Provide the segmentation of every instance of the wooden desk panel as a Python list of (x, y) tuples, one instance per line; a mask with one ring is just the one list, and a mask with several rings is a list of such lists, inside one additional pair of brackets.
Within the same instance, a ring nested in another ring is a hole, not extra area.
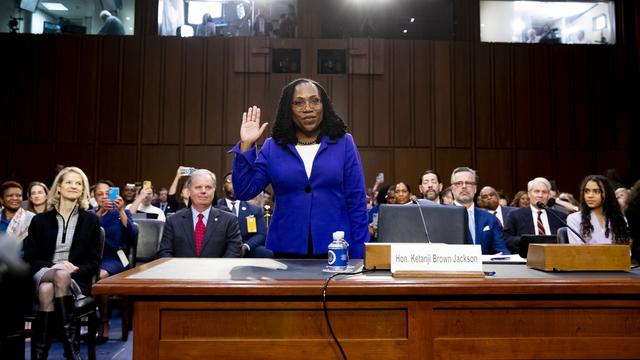
[[(546, 274), (509, 265), (494, 268), (497, 278), (483, 279), (394, 279), (383, 273), (337, 280), (329, 286), (329, 317), (349, 359), (554, 359), (640, 359), (640, 274), (635, 272), (602, 274)], [(255, 276), (259, 270), (233, 266), (233, 272), (250, 275), (204, 279), (144, 279), (130, 276), (163, 263), (164, 259), (104, 280), (94, 286), (94, 294), (109, 293), (135, 296), (134, 329), (134, 359), (177, 359), (200, 358), (245, 359), (340, 359), (339, 350), (332, 340), (322, 314), (321, 289), (326, 274), (315, 271), (321, 262), (287, 263), (287, 269), (303, 272), (294, 274), (264, 270), (269, 276)], [(191, 267), (212, 265), (195, 259)]]

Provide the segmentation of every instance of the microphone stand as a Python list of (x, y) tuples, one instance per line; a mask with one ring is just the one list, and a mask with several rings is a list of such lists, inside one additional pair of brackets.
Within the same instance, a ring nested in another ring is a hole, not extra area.
[(430, 238), (424, 217), (424, 215), (421, 207), (418, 201), (414, 199), (413, 199), (410, 201), (417, 205), (421, 218), (423, 224), (423, 228), (424, 230), (429, 244), (431, 244), (431, 242)]
[(586, 244), (586, 242), (584, 238), (576, 231), (571, 227), (568, 224), (568, 223), (559, 216), (546, 205), (539, 201), (535, 204), (538, 208), (546, 210), (548, 214), (550, 214), (556, 218), (558, 220), (576, 235), (582, 242)]

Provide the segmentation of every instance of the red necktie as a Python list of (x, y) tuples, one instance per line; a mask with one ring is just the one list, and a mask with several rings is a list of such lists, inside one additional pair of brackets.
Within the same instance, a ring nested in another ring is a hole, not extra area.
[(205, 225), (203, 221), (203, 214), (198, 214), (198, 220), (195, 227), (195, 238), (197, 255), (200, 256), (200, 254), (205, 233)]
[(541, 216), (543, 211), (539, 210), (538, 209), (537, 225), (538, 231), (538, 235), (545, 235), (546, 233), (544, 225)]

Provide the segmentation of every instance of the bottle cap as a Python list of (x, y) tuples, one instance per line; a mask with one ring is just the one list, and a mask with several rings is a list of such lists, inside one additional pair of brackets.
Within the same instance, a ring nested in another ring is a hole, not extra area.
[(344, 239), (344, 231), (335, 231), (337, 232), (333, 232), (333, 240), (337, 240)]

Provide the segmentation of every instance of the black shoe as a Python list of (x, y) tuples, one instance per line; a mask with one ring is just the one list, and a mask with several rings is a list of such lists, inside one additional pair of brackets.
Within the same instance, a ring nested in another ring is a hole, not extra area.
[(83, 360), (83, 359), (80, 353), (78, 324), (74, 315), (75, 307), (75, 302), (73, 296), (67, 295), (69, 296), (56, 297), (54, 302), (56, 310), (60, 316), (62, 328), (62, 339), (66, 358), (74, 360)]
[(48, 358), (48, 354), (51, 344), (51, 333), (50, 329), (53, 318), (53, 312), (44, 312), (38, 311), (34, 320), (32, 329), (31, 348), (31, 360), (45, 360)]

